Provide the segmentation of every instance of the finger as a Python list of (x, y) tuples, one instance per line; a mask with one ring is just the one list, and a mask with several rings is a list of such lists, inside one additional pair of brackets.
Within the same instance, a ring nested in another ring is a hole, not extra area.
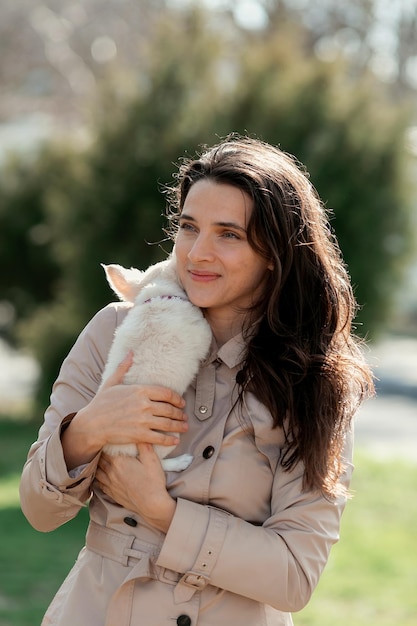
[(130, 368), (133, 362), (133, 352), (129, 351), (125, 357), (120, 363), (113, 374), (109, 377), (103, 386), (108, 387), (120, 384), (123, 382), (124, 377)]
[(100, 486), (105, 484), (104, 483), (106, 482), (107, 478), (106, 473), (99, 468), (97, 468), (95, 476), (96, 481), (98, 482)]
[(185, 401), (183, 397), (173, 390), (167, 387), (154, 385), (149, 387), (149, 397), (151, 401), (165, 403), (173, 406), (179, 408), (183, 408), (185, 405)]
[(154, 449), (152, 444), (147, 443), (142, 443), (138, 444), (138, 449), (139, 455), (146, 456), (151, 454), (154, 453)]
[(100, 458), (97, 468), (96, 474), (96, 478), (99, 474), (101, 475), (107, 473), (110, 467), (108, 463)]
[(98, 465), (104, 468), (109, 466), (113, 457), (109, 455), (104, 452), (102, 452), (99, 459)]
[(149, 422), (150, 426), (153, 430), (157, 430), (165, 432), (179, 433), (183, 433), (187, 431), (189, 427), (188, 422), (184, 421), (180, 421), (163, 417), (152, 416), (152, 421)]
[[(174, 446), (178, 445), (180, 440), (177, 436), (173, 435), (168, 435), (156, 431), (150, 430), (146, 435), (146, 443), (151, 445)], [(141, 443), (144, 443), (143, 439)]]
[(116, 466), (115, 461), (122, 457), (117, 457), (106, 455), (102, 453), (99, 459), (96, 472), (96, 477), (101, 476), (102, 480), (104, 476), (106, 480), (109, 475)]
[(180, 408), (178, 408), (169, 403), (165, 402), (150, 401), (148, 407), (149, 410), (153, 416), (165, 419), (174, 420), (178, 422), (184, 422), (188, 421), (188, 417), (186, 413)]
[(154, 449), (153, 445), (148, 444), (146, 443), (138, 444), (139, 460), (141, 463), (154, 462), (158, 457)]

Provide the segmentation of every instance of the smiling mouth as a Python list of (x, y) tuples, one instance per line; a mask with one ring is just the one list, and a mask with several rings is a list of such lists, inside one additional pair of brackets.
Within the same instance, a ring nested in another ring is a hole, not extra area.
[(190, 274), (192, 279), (197, 281), (206, 282), (214, 280), (219, 278), (219, 274), (214, 273), (210, 272), (200, 271), (189, 270), (189, 274)]

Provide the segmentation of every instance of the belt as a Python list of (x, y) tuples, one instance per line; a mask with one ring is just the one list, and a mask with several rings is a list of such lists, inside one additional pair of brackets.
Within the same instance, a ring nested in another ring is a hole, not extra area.
[[(184, 575), (157, 565), (156, 562), (161, 546), (147, 541), (134, 535), (128, 535), (90, 521), (86, 536), (86, 548), (95, 553), (115, 561), (128, 568), (126, 575), (117, 591), (113, 595), (109, 604), (105, 626), (129, 626), (134, 591), (135, 581), (157, 580), (161, 582), (176, 586), (174, 593), (174, 599), (176, 603), (190, 601), (196, 592), (206, 586), (207, 582), (203, 576), (190, 572)], [(140, 528), (146, 533), (147, 528)]]
[(121, 533), (113, 529), (101, 526), (91, 520), (86, 535), (86, 545), (87, 549), (121, 564), (127, 567), (129, 558), (140, 560), (157, 556), (160, 550), (160, 546), (133, 535)]
[[(90, 521), (86, 536), (86, 549), (117, 562), (126, 567), (130, 567), (131, 573), (127, 574), (130, 580), (134, 569), (134, 578), (158, 580), (175, 586), (181, 578), (180, 573), (159, 566), (155, 563), (160, 551), (160, 544), (155, 544), (133, 535), (128, 535)], [(141, 526), (141, 534), (147, 531)], [(155, 539), (155, 533), (151, 534)]]

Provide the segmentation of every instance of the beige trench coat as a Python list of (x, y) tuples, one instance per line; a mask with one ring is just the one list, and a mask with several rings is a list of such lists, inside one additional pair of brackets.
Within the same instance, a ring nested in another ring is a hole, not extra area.
[[(71, 475), (67, 471), (60, 441), (62, 422), (88, 403), (96, 392), (115, 329), (120, 324), (128, 309), (126, 304), (116, 303), (100, 311), (83, 331), (61, 368), (37, 442), (32, 446), (22, 476), (20, 488), (22, 509), (30, 523), (39, 531), (51, 531), (74, 517), (89, 498), (91, 520), (86, 539), (77, 561), (47, 611), (42, 624), (58, 626), (228, 626), (287, 626), (292, 624), (291, 613), (306, 606), (326, 563), (331, 545), (338, 540), (340, 517), (346, 501), (330, 502), (319, 494), (301, 492), (302, 464), (288, 474), (278, 464), (284, 438), (281, 429), (271, 429), (271, 416), (253, 395), (248, 394), (240, 418), (233, 406), (236, 374), (241, 360), (242, 348), (239, 337), (231, 340), (220, 349), (213, 348), (185, 397), (190, 428), (173, 454), (191, 453), (195, 458), (189, 468), (182, 472), (167, 474), (167, 485), (172, 496), (177, 499), (177, 510), (167, 535), (145, 525), (136, 514), (117, 505), (96, 488), (93, 481), (98, 458)], [(348, 468), (343, 482), (348, 483), (352, 471), (350, 435), (346, 447)]]

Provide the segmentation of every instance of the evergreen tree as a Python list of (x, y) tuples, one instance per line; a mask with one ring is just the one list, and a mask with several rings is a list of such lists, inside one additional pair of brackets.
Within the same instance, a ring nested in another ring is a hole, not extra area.
[(164, 199), (160, 188), (171, 181), (180, 155), (193, 155), (201, 143), (211, 144), (231, 132), (249, 133), (293, 153), (305, 164), (318, 191), (335, 216), (332, 222), (349, 267), (359, 303), (364, 306), (359, 318), (364, 332), (376, 333), (386, 320), (402, 261), (409, 248), (409, 190), (405, 183), (403, 132), (408, 119), (388, 102), (375, 82), (353, 83), (340, 64), (324, 64), (304, 53), (302, 29), (281, 31), (275, 28), (259, 34), (215, 27), (201, 10), (189, 9), (177, 20), (163, 14), (135, 78), (138, 86), (131, 97), (121, 97), (118, 89), (107, 88), (95, 110), (96, 121), (91, 130), (91, 145), (82, 149), (70, 144), (49, 147), (28, 165), (17, 161), (0, 177), (0, 230), (3, 267), (15, 265), (17, 258), (24, 259), (25, 271), (19, 274), (20, 301), (8, 277), (0, 276), (1, 289), (16, 305), (19, 321), (19, 335), (41, 362), (42, 376), (37, 401), (44, 406), (60, 363), (82, 327), (96, 310), (113, 298), (99, 263), (115, 263), (142, 268), (164, 257), (169, 244), (156, 245), (162, 238)]

